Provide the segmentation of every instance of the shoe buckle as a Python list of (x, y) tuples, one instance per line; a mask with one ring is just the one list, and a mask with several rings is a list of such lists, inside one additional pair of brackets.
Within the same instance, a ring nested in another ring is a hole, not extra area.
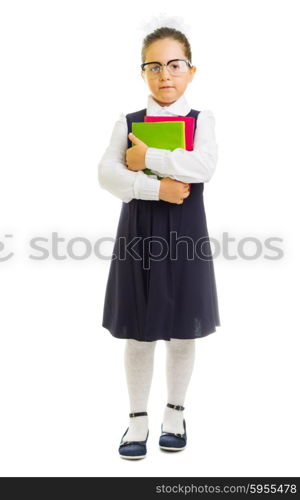
[(168, 431), (162, 431), (162, 435), (169, 435), (178, 437), (183, 438), (184, 438), (184, 434), (176, 433), (166, 432)]

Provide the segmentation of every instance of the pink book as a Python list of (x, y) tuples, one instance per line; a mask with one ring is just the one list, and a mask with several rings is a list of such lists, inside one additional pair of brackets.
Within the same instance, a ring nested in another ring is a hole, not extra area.
[[(144, 119), (145, 122), (171, 121), (184, 121), (185, 123), (185, 134), (186, 150), (191, 151), (193, 150), (193, 143), (195, 124), (195, 118), (193, 117), (177, 116), (145, 116)], [(191, 184), (189, 184), (189, 192), (191, 189)]]
[(145, 116), (144, 119), (145, 122), (169, 121), (184, 121), (185, 123), (185, 134), (186, 146), (186, 150), (191, 151), (193, 150), (193, 142), (195, 123), (195, 118), (193, 117), (177, 116), (168, 117), (170, 116), (165, 117), (163, 116)]

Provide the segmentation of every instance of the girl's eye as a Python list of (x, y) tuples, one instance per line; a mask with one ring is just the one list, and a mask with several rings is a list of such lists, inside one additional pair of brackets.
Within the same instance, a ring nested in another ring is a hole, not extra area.
[(160, 66), (158, 65), (154, 66), (152, 66), (150, 67), (151, 71), (155, 73), (160, 71)]
[(173, 63), (171, 66), (172, 69), (174, 70), (178, 70), (179, 68), (179, 64), (177, 63)]

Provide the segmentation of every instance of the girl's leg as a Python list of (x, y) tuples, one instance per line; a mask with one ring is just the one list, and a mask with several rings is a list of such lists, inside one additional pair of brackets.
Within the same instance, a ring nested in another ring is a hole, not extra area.
[[(195, 339), (177, 339), (173, 338), (169, 341), (166, 341), (166, 367), (167, 385), (168, 403), (184, 406), (185, 397), (192, 373), (195, 359)], [(167, 432), (180, 433), (184, 433), (183, 420), (183, 411), (173, 409), (166, 406), (165, 408), (163, 420), (163, 431)]]
[[(147, 342), (140, 341), (133, 339), (127, 339), (125, 347), (124, 358), (126, 375), (130, 405), (130, 412), (136, 412), (147, 411), (147, 406), (153, 374), (154, 354), (157, 341)], [(146, 439), (148, 428), (148, 416), (129, 417), (128, 431), (126, 434), (126, 441), (140, 441)]]

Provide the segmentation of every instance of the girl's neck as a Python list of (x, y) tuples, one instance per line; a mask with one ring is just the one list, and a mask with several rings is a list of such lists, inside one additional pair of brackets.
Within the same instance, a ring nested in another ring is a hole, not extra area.
[(167, 107), (171, 105), (175, 102), (177, 101), (175, 100), (172, 102), (168, 103), (164, 103), (159, 101), (155, 98), (152, 95), (152, 97), (156, 103), (157, 103), (161, 106), (163, 107)]

